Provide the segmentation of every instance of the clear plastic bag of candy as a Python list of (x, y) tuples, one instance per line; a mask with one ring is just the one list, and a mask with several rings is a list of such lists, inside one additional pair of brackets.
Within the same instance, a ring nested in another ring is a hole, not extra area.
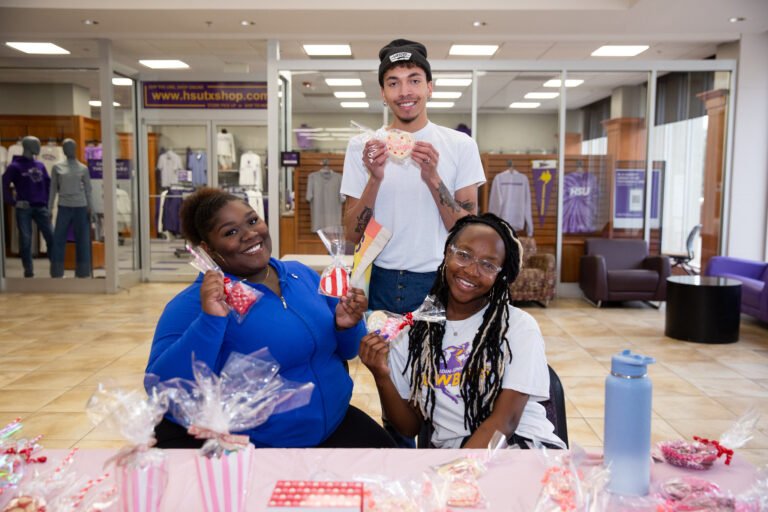
[(25, 473), (32, 464), (41, 464), (46, 462), (47, 457), (38, 454), (41, 447), (38, 442), (43, 437), (39, 435), (31, 439), (26, 438), (16, 435), (23, 430), (22, 418), (17, 418), (0, 429), (0, 496), (12, 492), (22, 480)]
[(318, 292), (323, 295), (340, 298), (346, 295), (349, 289), (350, 271), (349, 267), (344, 263), (344, 258), (350, 245), (345, 238), (343, 226), (331, 226), (319, 230), (317, 233), (327, 250), (332, 257), (332, 261), (331, 265), (324, 269), (320, 277), (320, 281), (318, 287)]
[[(381, 141), (385, 143), (387, 148), (388, 157), (395, 162), (400, 163), (406, 162), (410, 158), (414, 145), (415, 141), (411, 133), (396, 129), (387, 129), (383, 127), (375, 131), (355, 121), (351, 121), (351, 125), (359, 130), (366, 135), (368, 139), (373, 139)], [(372, 158), (374, 155), (363, 155), (364, 158)]]
[(417, 477), (406, 477), (395, 479), (379, 475), (360, 475), (354, 479), (363, 483), (363, 509), (367, 512), (448, 512), (446, 505), (447, 481), (424, 473)]
[[(238, 323), (242, 323), (250, 309), (264, 296), (262, 292), (250, 286), (244, 280), (234, 281), (225, 275), (224, 280), (225, 293), (226, 297), (225, 302), (231, 313)], [(210, 270), (217, 272), (224, 275), (221, 269), (201, 247), (197, 247), (186, 245), (187, 251), (192, 255), (192, 259), (189, 264), (199, 271), (205, 273)]]
[(207, 440), (202, 449), (203, 454), (209, 457), (219, 456), (227, 450), (231, 451), (247, 447), (249, 443), (248, 437), (231, 434), (254, 428), (264, 423), (274, 413), (284, 412), (304, 406), (309, 402), (314, 387), (313, 383), (298, 383), (286, 380), (278, 374), (280, 366), (265, 347), (248, 355), (232, 352), (218, 375), (202, 362), (193, 360), (192, 365), (194, 381), (178, 378), (171, 379), (158, 384), (159, 389), (168, 393), (170, 404), (169, 409), (174, 419), (192, 431), (194, 435)]
[(754, 435), (760, 415), (755, 408), (750, 408), (745, 414), (736, 421), (732, 427), (722, 434), (719, 440), (712, 440), (695, 435), (692, 442), (681, 440), (664, 441), (657, 443), (656, 448), (666, 462), (672, 465), (689, 469), (703, 470), (710, 469), (719, 457), (724, 457), (724, 464), (729, 465), (734, 454), (734, 450), (743, 447)]
[(602, 465), (602, 457), (591, 456), (578, 446), (572, 446), (569, 451), (559, 450), (549, 450), (534, 439), (539, 453), (544, 460), (546, 468), (541, 478), (542, 487), (534, 511), (538, 512), (601, 512), (609, 510), (610, 495), (606, 488), (610, 473), (609, 469)]
[(422, 321), (430, 323), (442, 323), (446, 321), (445, 309), (439, 302), (435, 296), (430, 295), (425, 298), (423, 303), (413, 312), (402, 315), (386, 311), (380, 310), (370, 312), (367, 316), (366, 322), (367, 330), (371, 332), (379, 331), (380, 334), (387, 339), (393, 340), (406, 326), (412, 326), (415, 321)]
[(119, 498), (119, 511), (124, 512), (131, 512), (138, 510), (153, 512), (159, 511), (168, 480), (168, 462), (164, 451), (152, 447), (155, 443), (155, 427), (161, 420), (168, 407), (168, 400), (165, 393), (160, 393), (154, 387), (148, 397), (140, 390), (126, 390), (100, 383), (85, 407), (92, 422), (119, 434), (128, 441), (128, 445), (122, 449), (107, 462), (115, 462), (115, 473)]

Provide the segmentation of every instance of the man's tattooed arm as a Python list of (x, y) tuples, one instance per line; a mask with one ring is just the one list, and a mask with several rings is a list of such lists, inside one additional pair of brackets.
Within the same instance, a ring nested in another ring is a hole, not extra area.
[(442, 181), (440, 181), (436, 189), (439, 197), (440, 204), (449, 208), (455, 212), (460, 212), (461, 208)]
[(355, 227), (355, 233), (363, 233), (365, 230), (373, 214), (373, 210), (368, 207), (364, 207), (362, 211), (357, 218), (357, 223)]
[(470, 213), (471, 214), (477, 214), (475, 202), (471, 201), (472, 200), (469, 200), (465, 201), (458, 201), (458, 205), (466, 211)]

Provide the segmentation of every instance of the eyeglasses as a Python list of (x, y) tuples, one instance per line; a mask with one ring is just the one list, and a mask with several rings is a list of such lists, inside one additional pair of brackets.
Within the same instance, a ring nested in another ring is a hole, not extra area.
[(450, 245), (449, 249), (459, 267), (467, 267), (475, 262), (480, 273), (488, 277), (495, 277), (502, 269), (502, 268), (487, 260), (477, 258), (467, 251), (459, 248), (454, 245)]

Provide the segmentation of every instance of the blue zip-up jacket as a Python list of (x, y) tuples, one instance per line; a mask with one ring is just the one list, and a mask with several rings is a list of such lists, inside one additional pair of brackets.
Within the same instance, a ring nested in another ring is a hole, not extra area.
[(298, 261), (283, 262), (272, 258), (269, 263), (277, 270), (282, 298), (261, 284), (253, 285), (265, 294), (250, 310), (242, 324), (238, 324), (232, 316), (216, 317), (203, 312), (200, 301), (201, 273), (194, 283), (181, 292), (168, 303), (157, 325), (146, 371), (156, 375), (163, 381), (176, 377), (193, 380), (191, 365), (192, 357), (205, 363), (218, 374), (232, 351), (248, 354), (266, 346), (280, 365), (280, 376), (300, 383), (311, 382), (315, 384), (310, 403), (303, 407), (271, 416), (266, 423), (246, 432), (256, 447), (316, 447), (334, 432), (346, 414), (351, 399), (353, 382), (343, 365), (343, 360), (354, 358), (358, 352), (360, 340), (367, 333), (363, 321), (353, 328), (340, 331), (335, 329), (335, 310), (338, 300), (318, 294), (319, 275)]

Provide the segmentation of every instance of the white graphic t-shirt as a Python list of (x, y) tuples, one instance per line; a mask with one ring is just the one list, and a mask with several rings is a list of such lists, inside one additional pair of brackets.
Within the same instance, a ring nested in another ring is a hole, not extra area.
[[(549, 377), (543, 339), (537, 323), (529, 314), (509, 305), (509, 328), (507, 336), (512, 353), (512, 360), (505, 367), (501, 388), (513, 390), (530, 395), (516, 430), (517, 435), (530, 439), (536, 438), (564, 448), (565, 444), (554, 433), (554, 426), (546, 417), (544, 408), (539, 402), (549, 399)], [(460, 394), (460, 384), (462, 372), (472, 350), (472, 343), (481, 323), (487, 307), (464, 321), (447, 321), (442, 347), (445, 359), (439, 366), (436, 382), (432, 383), (435, 389), (435, 408), (432, 420), (434, 431), (431, 441), (437, 448), (459, 448), (464, 438), (472, 433), (464, 426), (465, 406)], [(410, 398), (410, 370), (402, 375), (408, 356), (408, 328), (392, 341), (389, 359), (392, 380), (401, 397), (406, 399)], [(426, 396), (426, 389), (421, 396), (423, 401)]]

